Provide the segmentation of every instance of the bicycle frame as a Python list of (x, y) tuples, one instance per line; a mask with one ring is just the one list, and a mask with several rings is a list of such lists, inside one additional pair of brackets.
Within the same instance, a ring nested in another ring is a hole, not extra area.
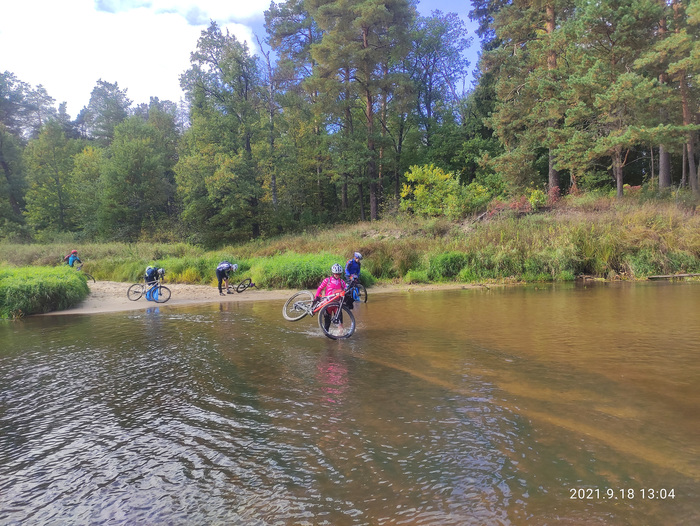
[(342, 291), (334, 294), (330, 296), (323, 297), (309, 313), (312, 316), (322, 309), (325, 306), (335, 302), (338, 306), (342, 305), (343, 298), (345, 297), (346, 291)]
[(324, 307), (334, 302), (341, 306), (343, 298), (347, 292), (343, 291), (334, 294), (330, 296), (326, 296), (320, 299), (319, 302), (314, 305), (307, 305), (306, 302), (307, 300), (300, 301), (295, 303), (295, 306), (305, 311), (308, 315), (312, 317)]

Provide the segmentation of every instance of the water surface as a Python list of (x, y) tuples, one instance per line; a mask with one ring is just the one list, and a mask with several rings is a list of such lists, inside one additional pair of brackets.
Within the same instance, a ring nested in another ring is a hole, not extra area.
[(125, 313), (40, 317), (0, 324), (0, 524), (546, 524), (691, 524), (700, 522), (700, 326), (700, 284), (655, 283), (549, 286), (372, 295), (354, 311), (359, 325), (352, 339), (338, 342), (323, 338), (314, 318), (291, 323), (281, 317), (282, 302), (226, 303), (192, 307), (159, 307)]

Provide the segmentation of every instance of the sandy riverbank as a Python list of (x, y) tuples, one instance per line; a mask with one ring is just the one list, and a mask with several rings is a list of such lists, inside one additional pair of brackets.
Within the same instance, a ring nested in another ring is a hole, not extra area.
[[(99, 281), (95, 283), (89, 283), (90, 291), (88, 298), (73, 308), (46, 314), (48, 315), (86, 314), (127, 311), (145, 309), (154, 305), (143, 298), (137, 301), (130, 301), (125, 294), (131, 283), (125, 283), (106, 281)], [(172, 292), (172, 298), (164, 306), (181, 306), (202, 303), (241, 302), (265, 300), (274, 300), (285, 301), (294, 291), (285, 289), (279, 290), (268, 290), (250, 289), (240, 294), (232, 294), (224, 296), (220, 296), (216, 287), (201, 285), (193, 285), (164, 283)], [(373, 286), (369, 291), (369, 295), (391, 292), (412, 292), (447, 289), (462, 289), (480, 287), (476, 285), (453, 284), (425, 285), (410, 285), (401, 284)]]

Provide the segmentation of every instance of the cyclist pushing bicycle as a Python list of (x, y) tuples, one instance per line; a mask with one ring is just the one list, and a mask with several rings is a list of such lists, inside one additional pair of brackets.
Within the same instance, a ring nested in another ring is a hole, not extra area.
[(359, 252), (355, 252), (352, 259), (348, 260), (345, 267), (345, 274), (346, 278), (350, 281), (359, 280), (360, 273), (361, 269), (361, 261), (363, 258)]
[(63, 260), (68, 266), (73, 267), (76, 262), (80, 264), (82, 264), (82, 262), (79, 257), (78, 255), (78, 251), (76, 250), (72, 250), (69, 254), (65, 256)]

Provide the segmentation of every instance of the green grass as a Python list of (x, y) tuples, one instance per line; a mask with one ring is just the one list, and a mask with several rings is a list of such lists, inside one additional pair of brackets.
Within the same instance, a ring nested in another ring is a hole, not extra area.
[(0, 268), (0, 318), (20, 318), (26, 315), (43, 313), (70, 308), (86, 298), (89, 292), (85, 277), (73, 269), (66, 267), (33, 267), (13, 268), (5, 267)]
[(383, 220), (314, 230), (207, 251), (185, 244), (140, 243), (136, 244), (94, 243), (73, 246), (0, 244), (0, 256), (7, 265), (36, 266), (55, 264), (72, 248), (76, 248), (85, 264), (84, 269), (98, 279), (125, 282), (140, 280), (147, 265), (155, 265), (166, 269), (166, 282), (214, 284), (216, 265), (224, 258), (240, 266), (232, 281), (250, 277), (262, 288), (307, 288), (315, 286), (327, 274), (332, 263), (344, 264), (356, 250), (363, 254), (363, 280), (365, 284), (400, 282), (419, 283), (444, 282), (515, 282), (569, 281), (582, 274), (605, 278), (641, 279), (653, 274), (700, 272), (700, 216), (690, 207), (668, 201), (617, 200), (596, 195), (562, 200), (558, 207), (550, 211), (516, 217), (509, 215), (491, 217), (484, 220), (455, 223), (442, 219), (427, 220), (400, 213)]

